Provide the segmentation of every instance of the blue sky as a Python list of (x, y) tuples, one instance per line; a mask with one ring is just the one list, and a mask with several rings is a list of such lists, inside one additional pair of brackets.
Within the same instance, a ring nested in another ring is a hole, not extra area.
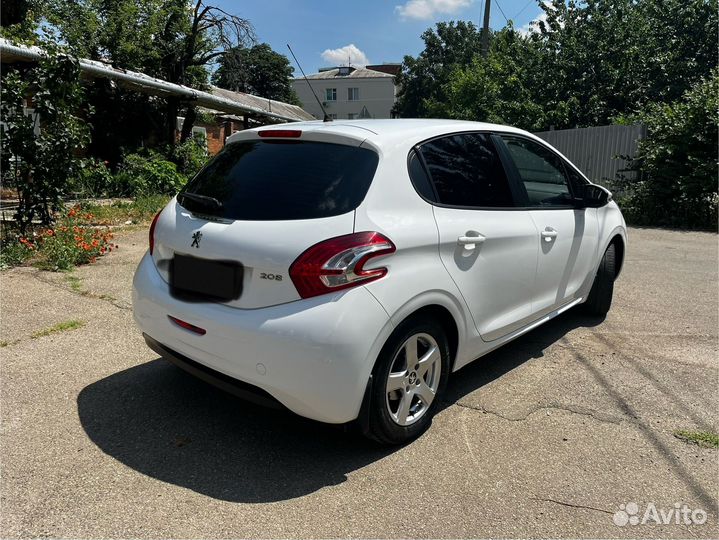
[[(422, 49), (421, 33), (436, 22), (463, 19), (479, 24), (483, 11), (483, 0), (255, 0), (248, 1), (217, 0), (217, 4), (227, 11), (249, 19), (255, 27), (259, 40), (270, 44), (275, 51), (288, 55), (286, 44), (290, 44), (306, 72), (315, 72), (319, 66), (336, 65), (335, 59), (342, 58), (346, 61), (347, 46), (354, 45), (352, 63), (362, 63), (362, 53), (372, 63), (401, 62), (405, 54), (417, 55)], [(491, 27), (497, 29), (507, 24), (501, 10), (519, 28), (536, 18), (541, 12), (536, 0), (492, 0)]]

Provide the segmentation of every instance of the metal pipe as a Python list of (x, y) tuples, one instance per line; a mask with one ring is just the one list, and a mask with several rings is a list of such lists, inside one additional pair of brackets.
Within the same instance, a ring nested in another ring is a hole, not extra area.
[[(80, 59), (79, 64), (82, 72), (88, 74), (121, 82), (127, 83), (131, 86), (151, 89), (179, 96), (195, 102), (199, 105), (229, 113), (238, 113), (243, 115), (249, 113), (285, 121), (298, 121), (299, 118), (285, 115), (249, 105), (242, 104), (229, 99), (181, 85), (172, 83), (140, 73), (112, 67), (96, 61)], [(39, 47), (24, 47), (11, 44), (4, 39), (0, 39), (0, 59), (5, 54), (22, 58), (31, 61), (38, 61), (44, 57), (45, 53)]]

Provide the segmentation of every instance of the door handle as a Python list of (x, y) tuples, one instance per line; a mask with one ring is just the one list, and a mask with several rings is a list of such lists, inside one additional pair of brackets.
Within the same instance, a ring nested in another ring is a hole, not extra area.
[(541, 232), (541, 236), (542, 236), (545, 242), (551, 242), (557, 237), (558, 233), (556, 230), (550, 227), (546, 227), (544, 231)]
[[(458, 245), (464, 246), (464, 249), (471, 250), (475, 249), (476, 245), (483, 243), (486, 239), (486, 237), (474, 231), (468, 231), (466, 235), (458, 237), (457, 241)], [(467, 236), (471, 233), (475, 235)]]

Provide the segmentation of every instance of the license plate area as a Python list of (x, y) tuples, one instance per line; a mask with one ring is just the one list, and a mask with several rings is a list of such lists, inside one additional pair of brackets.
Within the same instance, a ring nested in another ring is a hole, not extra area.
[(241, 296), (242, 290), (243, 266), (239, 263), (232, 261), (221, 261), (205, 259), (179, 254), (175, 254), (170, 263), (169, 272), (171, 294), (176, 298), (187, 301), (206, 302), (225, 302), (235, 300)]

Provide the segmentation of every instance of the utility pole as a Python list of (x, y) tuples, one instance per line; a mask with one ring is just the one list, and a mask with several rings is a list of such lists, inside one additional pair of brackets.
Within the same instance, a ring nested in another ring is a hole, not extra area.
[(489, 28), (490, 10), (490, 6), (491, 0), (485, 0), (484, 15), (482, 33), (482, 54), (485, 58), (488, 54), (489, 46)]

